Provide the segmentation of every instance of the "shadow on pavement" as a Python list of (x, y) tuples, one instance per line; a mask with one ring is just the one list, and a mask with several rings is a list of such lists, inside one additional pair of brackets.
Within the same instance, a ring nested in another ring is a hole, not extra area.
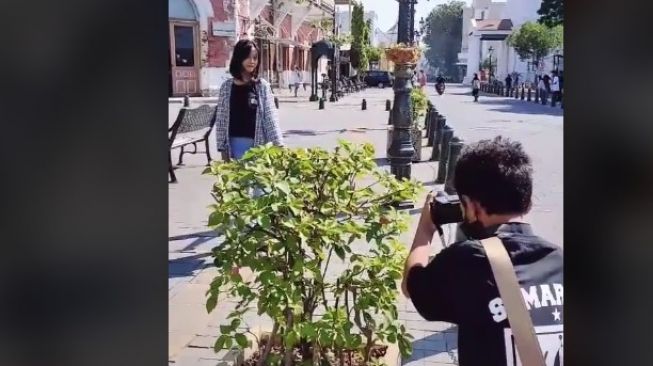
[[(454, 325), (441, 332), (434, 332), (428, 336), (414, 341), (412, 342), (413, 350), (413, 356), (404, 362), (413, 362), (435, 355), (442, 353), (448, 353), (452, 359), (454, 359), (457, 363), (457, 354), (452, 351), (458, 348), (457, 341), (458, 326)], [(415, 352), (415, 350), (421, 350), (421, 352)], [(444, 336), (444, 341), (442, 340), (442, 336)]]
[(169, 266), (168, 273), (168, 278), (183, 277), (187, 277), (191, 276), (198, 270), (202, 268), (207, 265), (207, 264), (204, 258), (211, 256), (211, 253), (202, 253), (180, 258), (172, 259), (168, 261)]
[(176, 251), (177, 252), (187, 252), (192, 251), (204, 243), (205, 243), (214, 239), (216, 237), (208, 237), (204, 236), (206, 237), (199, 237), (195, 238), (192, 242), (181, 249)]
[(523, 114), (541, 115), (543, 114), (555, 116), (561, 116), (565, 113), (559, 106), (553, 107), (549, 105), (544, 105), (525, 101), (508, 99), (502, 98), (503, 99), (485, 100), (479, 97), (479, 104), (490, 105), (496, 105), (498, 108), (492, 108), (488, 110), (508, 113)]
[(330, 133), (343, 133), (347, 131), (347, 129), (340, 129), (336, 130), (287, 130), (283, 132), (284, 137), (295, 135), (300, 136), (315, 136), (324, 135)]
[(220, 234), (213, 230), (210, 230), (201, 232), (194, 233), (181, 235), (173, 236), (168, 238), (168, 241), (172, 241), (189, 239), (194, 238), (207, 237), (212, 238), (220, 236), (218, 235)]

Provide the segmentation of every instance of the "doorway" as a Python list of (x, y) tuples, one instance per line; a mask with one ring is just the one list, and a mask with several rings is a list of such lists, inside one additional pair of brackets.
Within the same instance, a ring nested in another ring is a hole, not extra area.
[(169, 42), (170, 54), (169, 56), (170, 64), (169, 68), (171, 96), (178, 97), (187, 95), (192, 96), (197, 96), (201, 95), (199, 84), (199, 64), (198, 23), (195, 21), (170, 20), (169, 25)]

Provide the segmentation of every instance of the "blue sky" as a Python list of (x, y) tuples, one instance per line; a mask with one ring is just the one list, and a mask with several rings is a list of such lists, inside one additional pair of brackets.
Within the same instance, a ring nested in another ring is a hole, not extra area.
[[(395, 0), (361, 0), (366, 11), (374, 10), (377, 13), (379, 22), (378, 26), (381, 30), (385, 31), (392, 27), (397, 20), (398, 12), (398, 2)], [(432, 0), (428, 1), (424, 0), (418, 0), (416, 7), (416, 25), (421, 17), (426, 17), (433, 8), (439, 4), (449, 2), (445, 0)], [(468, 4), (470, 4), (472, 0), (463, 0)], [(346, 6), (342, 6), (343, 10), (347, 8)]]

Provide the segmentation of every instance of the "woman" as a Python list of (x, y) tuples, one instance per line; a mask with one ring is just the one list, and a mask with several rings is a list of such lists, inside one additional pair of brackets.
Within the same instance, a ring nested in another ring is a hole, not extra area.
[(539, 82), (538, 80), (538, 85), (537, 85), (539, 93), (539, 97), (542, 104), (545, 105), (547, 101), (548, 97), (548, 90), (545, 79), (541, 76), (538, 76)]
[(424, 91), (427, 84), (427, 78), (425, 74), (424, 70), (420, 70), (420, 73), (418, 81), (419, 81), (420, 88)]
[(282, 132), (279, 126), (277, 110), (274, 106), (272, 90), (268, 82), (262, 79), (258, 79), (259, 59), (259, 53), (256, 44), (250, 40), (240, 40), (235, 46), (231, 60), (229, 71), (233, 78), (229, 79), (223, 83), (220, 89), (216, 109), (216, 138), (218, 150), (226, 154), (226, 159), (240, 159), (250, 148), (270, 142), (279, 146), (283, 146)]
[(474, 102), (478, 102), (478, 99), (480, 87), (480, 81), (477, 74), (475, 72), (472, 82), (472, 94), (474, 97)]

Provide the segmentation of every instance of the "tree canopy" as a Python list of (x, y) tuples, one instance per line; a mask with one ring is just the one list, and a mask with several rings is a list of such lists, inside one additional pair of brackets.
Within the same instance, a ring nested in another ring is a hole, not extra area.
[(461, 1), (450, 1), (449, 3), (441, 4), (434, 8), (426, 18), (424, 43), (428, 46), (425, 55), (428, 61), (431, 66), (443, 70), (443, 74), (452, 74), (455, 70), (455, 65), (458, 61), (457, 56), (460, 51), (462, 38), (462, 24), (463, 20), (462, 16), (465, 3)]
[(558, 26), (551, 28), (539, 23), (526, 22), (517, 30), (512, 33), (509, 38), (510, 45), (514, 48), (522, 61), (530, 59), (536, 61), (540, 60), (547, 55), (554, 49), (562, 46), (563, 38), (563, 30), (562, 26)]
[(543, 0), (540, 8), (538, 11), (538, 15), (540, 15), (538, 22), (545, 25), (549, 27), (554, 27), (558, 25), (562, 25), (564, 22), (564, 17), (563, 0)]
[(369, 61), (367, 53), (370, 46), (371, 22), (364, 20), (364, 8), (362, 3), (353, 1), (352, 6), (351, 31), (352, 41), (350, 53), (350, 58), (352, 66), (356, 69), (368, 69)]

